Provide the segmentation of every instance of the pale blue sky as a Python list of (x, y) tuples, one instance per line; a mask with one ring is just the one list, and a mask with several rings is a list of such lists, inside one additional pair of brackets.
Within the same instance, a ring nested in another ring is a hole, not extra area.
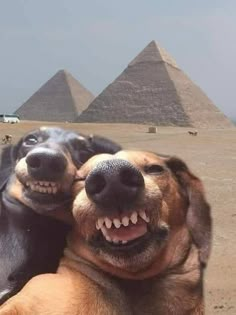
[(0, 112), (11, 112), (16, 109), (26, 100), (44, 83), (60, 69), (66, 69), (92, 92), (96, 95), (100, 92), (121, 73), (130, 61), (153, 39), (160, 43), (175, 59), (180, 67), (202, 88), (221, 110), (229, 116), (236, 118), (236, 0), (161, 0), (121, 0), (117, 1), (107, 0), (88, 0), (84, 1), (76, 0), (0, 0)]

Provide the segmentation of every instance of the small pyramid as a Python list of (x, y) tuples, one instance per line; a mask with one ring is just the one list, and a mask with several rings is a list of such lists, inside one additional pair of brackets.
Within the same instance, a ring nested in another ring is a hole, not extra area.
[(131, 123), (152, 124), (166, 126), (186, 126), (200, 128), (223, 128), (232, 127), (232, 123), (212, 102), (197, 85), (192, 82), (187, 76), (178, 66), (174, 59), (162, 48), (154, 41), (153, 41), (131, 61), (126, 69), (97, 97), (93, 101), (88, 107), (77, 119), (78, 122), (100, 122)]
[(85, 110), (94, 98), (91, 92), (86, 89), (68, 72), (64, 70), (60, 70), (50, 79), (36, 92), (20, 107), (14, 112), (23, 120), (49, 121), (64, 122), (66, 121), (71, 122), (84, 110)]

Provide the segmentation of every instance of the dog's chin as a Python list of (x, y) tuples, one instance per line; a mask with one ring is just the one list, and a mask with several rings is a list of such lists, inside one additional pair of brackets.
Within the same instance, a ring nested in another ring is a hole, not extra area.
[[(71, 204), (72, 200), (72, 196), (68, 193), (61, 191), (54, 186), (50, 185), (39, 188), (41, 192), (39, 190), (32, 189), (32, 186), (31, 186), (24, 184), (22, 188), (22, 202), (32, 209), (36, 212), (42, 214), (51, 211), (59, 209), (61, 210), (63, 209), (67, 209), (69, 204)], [(37, 185), (33, 187), (36, 188), (37, 189)]]
[(159, 252), (165, 245), (166, 241), (168, 237), (168, 230), (158, 229), (152, 231), (147, 227), (145, 233), (136, 238), (126, 242), (121, 241), (116, 243), (108, 241), (104, 236), (102, 232), (99, 233), (91, 240), (89, 242), (95, 252), (101, 259), (114, 267), (130, 272), (137, 272), (146, 269), (155, 259)]
[(71, 196), (67, 196), (63, 193), (52, 196), (45, 196), (44, 194), (40, 193), (24, 191), (23, 194), (22, 199), (23, 197), (23, 203), (33, 210), (38, 213), (43, 214), (50, 211), (68, 209), (68, 207), (72, 202)]

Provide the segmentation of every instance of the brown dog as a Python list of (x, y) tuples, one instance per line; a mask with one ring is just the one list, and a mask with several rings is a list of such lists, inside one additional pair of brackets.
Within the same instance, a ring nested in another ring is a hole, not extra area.
[(21, 292), (4, 304), (0, 311), (0, 315), (109, 315), (141, 315), (145, 314), (156, 315), (197, 315), (204, 314), (203, 297), (203, 272), (209, 256), (211, 237), (211, 227), (210, 208), (205, 199), (201, 181), (191, 173), (185, 163), (177, 158), (160, 156), (145, 152), (121, 151), (114, 155), (103, 154), (95, 156), (82, 166), (78, 173), (78, 181), (75, 186), (75, 198), (73, 210), (75, 221), (74, 229), (68, 240), (68, 247), (65, 251), (65, 256), (61, 261), (57, 274), (47, 274), (35, 277), (25, 286)]

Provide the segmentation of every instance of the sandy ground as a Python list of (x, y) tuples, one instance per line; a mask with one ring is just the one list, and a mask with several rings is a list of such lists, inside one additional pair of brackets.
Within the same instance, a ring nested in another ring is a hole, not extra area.
[[(119, 142), (126, 148), (147, 150), (179, 156), (185, 160), (193, 171), (203, 180), (209, 201), (212, 207), (212, 215), (214, 222), (214, 236), (212, 253), (206, 274), (205, 283), (206, 315), (220, 314), (236, 315), (236, 245), (235, 247), (236, 236), (236, 129), (226, 130), (199, 130), (197, 137), (191, 136), (187, 133), (188, 129), (182, 128), (160, 127), (157, 134), (147, 134), (148, 127), (140, 125), (117, 124), (113, 125), (109, 124), (60, 124), (62, 126), (89, 134), (93, 133), (106, 136)], [(0, 124), (0, 137), (8, 133), (13, 135), (14, 142), (28, 130), (33, 129), (42, 124), (36, 123), (22, 123), (16, 125)]]

